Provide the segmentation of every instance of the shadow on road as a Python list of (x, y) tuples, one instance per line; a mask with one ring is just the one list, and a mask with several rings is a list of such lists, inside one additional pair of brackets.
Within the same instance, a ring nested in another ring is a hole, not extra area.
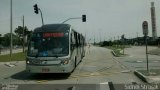
[(24, 71), (19, 72), (11, 76), (11, 78), (21, 80), (62, 80), (67, 79), (70, 75), (71, 74), (57, 73), (36, 73), (38, 74), (33, 73), (29, 73), (24, 70)]

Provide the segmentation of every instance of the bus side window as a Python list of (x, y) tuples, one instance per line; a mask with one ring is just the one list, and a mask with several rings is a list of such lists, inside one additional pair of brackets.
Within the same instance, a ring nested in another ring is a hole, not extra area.
[(79, 33), (78, 38), (79, 43), (78, 43), (80, 47), (81, 45), (81, 40), (80, 35)]
[(75, 41), (74, 36), (75, 35), (71, 34), (71, 44), (75, 45)]
[(76, 47), (78, 47), (78, 39), (77, 34), (78, 33), (74, 32), (74, 37), (75, 35), (74, 39), (75, 37)]
[(75, 39), (74, 32), (72, 32), (71, 35), (71, 49), (75, 49), (74, 48), (76, 44)]

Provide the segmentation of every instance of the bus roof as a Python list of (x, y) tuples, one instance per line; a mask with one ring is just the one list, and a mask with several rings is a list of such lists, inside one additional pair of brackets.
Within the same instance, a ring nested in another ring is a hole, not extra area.
[(42, 27), (35, 28), (34, 32), (50, 32), (61, 31), (65, 31), (70, 29), (71, 25), (67, 24), (48, 24), (41, 26)]

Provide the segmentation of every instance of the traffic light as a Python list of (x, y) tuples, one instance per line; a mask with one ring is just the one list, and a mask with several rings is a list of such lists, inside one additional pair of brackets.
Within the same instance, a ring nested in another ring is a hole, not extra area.
[(36, 3), (33, 7), (34, 7), (34, 11), (37, 15), (39, 12), (38, 11), (38, 7)]
[(86, 22), (86, 15), (82, 15), (82, 22)]

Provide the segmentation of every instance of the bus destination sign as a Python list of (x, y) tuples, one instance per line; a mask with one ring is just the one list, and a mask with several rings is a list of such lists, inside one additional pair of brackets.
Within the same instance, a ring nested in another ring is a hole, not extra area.
[(54, 33), (46, 32), (48, 33), (43, 33), (43, 37), (45, 38), (52, 37), (64, 37), (64, 33), (59, 32), (55, 33)]

